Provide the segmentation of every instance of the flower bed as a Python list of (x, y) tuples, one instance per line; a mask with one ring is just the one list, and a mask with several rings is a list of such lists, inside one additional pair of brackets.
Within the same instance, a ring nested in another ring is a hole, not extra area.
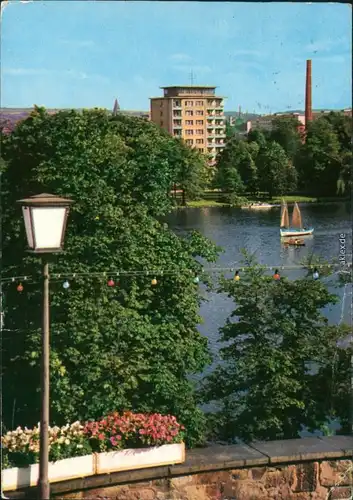
[[(184, 429), (173, 416), (137, 414), (126, 412), (120, 414), (115, 412), (97, 421), (91, 421), (84, 424), (77, 422), (66, 426), (49, 428), (49, 480), (53, 482), (107, 472), (157, 466), (175, 463), (181, 463), (185, 460)], [(17, 428), (2, 437), (3, 457), (2, 485), (4, 491), (35, 485), (38, 481), (39, 439), (39, 426), (32, 429)]]

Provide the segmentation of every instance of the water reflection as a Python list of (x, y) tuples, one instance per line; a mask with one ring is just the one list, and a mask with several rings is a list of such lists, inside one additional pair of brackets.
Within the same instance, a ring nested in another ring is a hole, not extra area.
[[(306, 225), (314, 227), (315, 231), (313, 236), (304, 238), (306, 245), (302, 247), (284, 246), (281, 242), (279, 233), (280, 207), (264, 212), (220, 207), (184, 209), (174, 211), (168, 218), (167, 223), (177, 232), (183, 232), (196, 229), (215, 243), (224, 249), (216, 263), (210, 267), (238, 267), (242, 258), (241, 249), (245, 248), (250, 252), (255, 254), (259, 262), (264, 265), (276, 267), (298, 265), (305, 259), (314, 254), (328, 261), (337, 260), (339, 253), (339, 234), (346, 233), (346, 244), (347, 260), (351, 261), (352, 234), (351, 213), (351, 205), (347, 203), (322, 205), (300, 204), (303, 219)], [(199, 327), (200, 332), (208, 338), (210, 346), (217, 359), (219, 330), (234, 308), (233, 302), (224, 295), (211, 292), (207, 294), (207, 301), (201, 305), (200, 313), (205, 322)], [(331, 323), (338, 323), (341, 315), (341, 302), (325, 311)], [(306, 274), (306, 270), (284, 270), (280, 273), (292, 279), (297, 278)], [(351, 297), (346, 302), (344, 313), (344, 321), (351, 324)], [(331, 287), (331, 291), (342, 297), (344, 290)], [(214, 275), (214, 280), (217, 281), (218, 275)]]

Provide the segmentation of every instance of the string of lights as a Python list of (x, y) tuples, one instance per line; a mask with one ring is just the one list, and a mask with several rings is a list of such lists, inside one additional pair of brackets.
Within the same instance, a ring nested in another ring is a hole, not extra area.
[[(50, 274), (51, 280), (70, 279), (89, 277), (105, 278), (122, 277), (165, 276), (174, 276), (182, 273), (195, 275), (196, 271), (193, 269), (170, 270), (158, 269), (153, 269), (149, 270), (113, 270), (86, 272), (63, 272)], [(202, 268), (201, 274), (213, 274), (229, 272), (243, 272), (247, 269), (257, 269), (260, 267), (265, 270), (274, 271), (278, 271), (303, 270), (301, 269), (311, 270), (328, 269), (332, 270), (343, 267), (339, 264), (335, 263), (287, 265), (261, 265), (257, 266), (243, 265), (237, 266), (236, 263), (231, 267), (218, 267)], [(1, 283), (30, 281), (33, 282), (38, 282), (38, 276), (34, 277), (30, 275), (18, 275), (20, 276), (1, 277)], [(353, 263), (347, 263), (345, 267), (349, 270), (341, 269), (340, 272), (349, 274)]]

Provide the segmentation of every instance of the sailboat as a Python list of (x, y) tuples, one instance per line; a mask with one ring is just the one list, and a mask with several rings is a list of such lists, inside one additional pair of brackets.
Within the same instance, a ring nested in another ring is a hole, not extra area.
[(292, 223), (290, 227), (289, 220), (288, 208), (286, 203), (283, 199), (281, 212), (280, 233), (281, 237), (294, 237), (299, 236), (312, 235), (314, 231), (314, 228), (307, 228), (303, 227), (301, 213), (298, 205), (295, 201), (292, 217)]

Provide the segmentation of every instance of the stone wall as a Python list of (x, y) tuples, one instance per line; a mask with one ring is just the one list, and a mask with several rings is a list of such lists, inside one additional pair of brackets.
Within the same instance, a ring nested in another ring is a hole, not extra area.
[[(323, 438), (309, 438), (294, 440), (267, 442), (257, 442), (249, 445), (215, 446), (189, 451), (185, 463), (179, 465), (108, 474), (52, 484), (52, 498), (66, 500), (83, 499), (148, 500), (318, 500), (353, 499), (353, 437), (345, 436), (335, 436)], [(11, 498), (35, 498), (36, 493), (33, 488), (27, 491), (16, 492), (6, 495)]]

